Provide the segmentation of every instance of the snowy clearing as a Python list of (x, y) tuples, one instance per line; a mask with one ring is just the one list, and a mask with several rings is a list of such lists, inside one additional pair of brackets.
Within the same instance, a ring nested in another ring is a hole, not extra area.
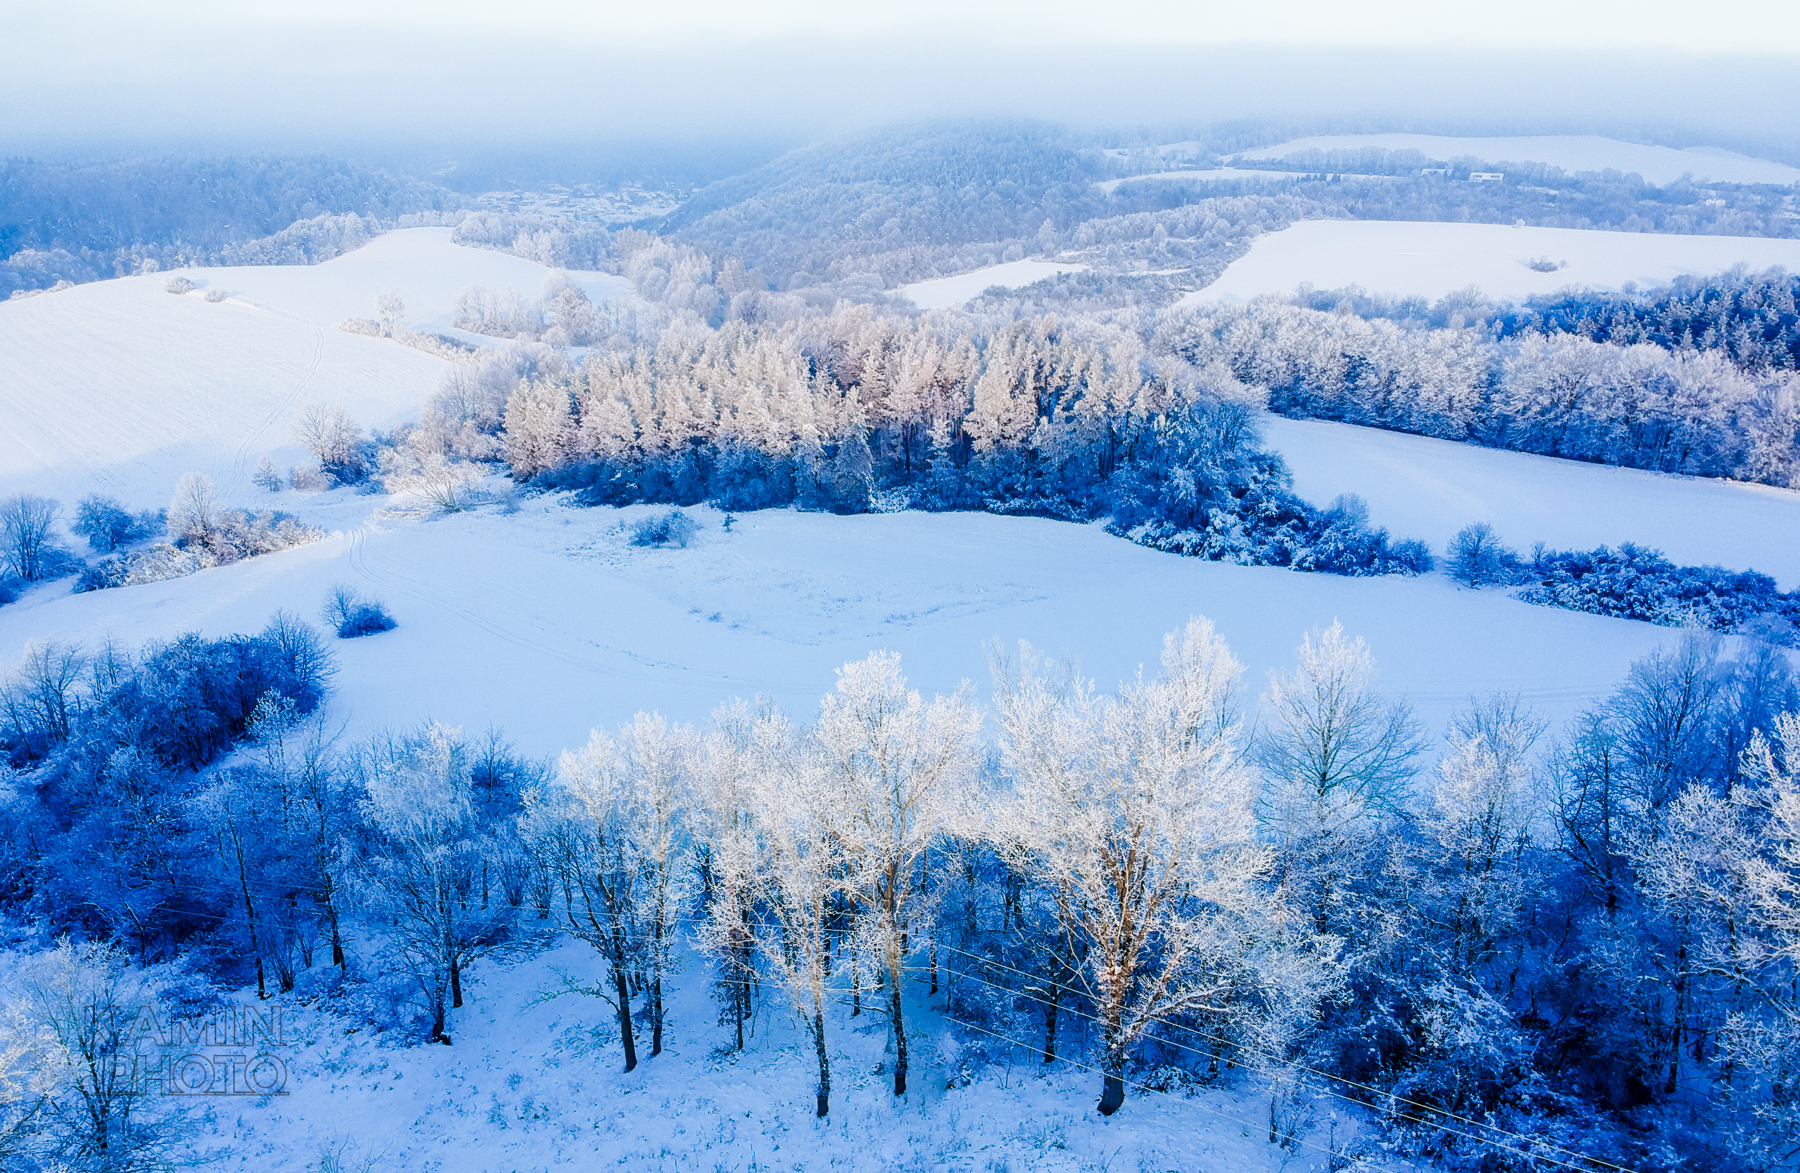
[[(1213, 284), (1184, 296), (1178, 306), (1214, 300), (1247, 300), (1266, 294), (1288, 295), (1303, 282), (1324, 290), (1356, 285), (1370, 291), (1435, 299), (1473, 285), (1492, 298), (1520, 299), (1576, 285), (1615, 290), (1628, 281), (1644, 285), (1661, 284), (1683, 274), (1713, 274), (1743, 263), (1755, 271), (1773, 266), (1800, 269), (1800, 239), (1661, 234), (1441, 222), (1308, 220), (1262, 237)], [(1533, 270), (1528, 263), (1540, 257), (1566, 266), (1546, 273)]]
[(1716, 148), (1696, 147), (1680, 149), (1631, 143), (1595, 135), (1491, 137), (1457, 137), (1402, 133), (1316, 136), (1298, 139), (1235, 156), (1245, 160), (1279, 159), (1296, 152), (1376, 148), (1389, 151), (1417, 150), (1429, 159), (1445, 161), (1466, 156), (1492, 163), (1538, 163), (1557, 167), (1570, 174), (1608, 170), (1640, 174), (1649, 184), (1666, 185), (1690, 174), (1697, 179), (1736, 184), (1792, 184), (1800, 181), (1800, 168)]
[(832, 515), (775, 510), (738, 516), (728, 533), (715, 509), (689, 510), (702, 527), (688, 549), (634, 549), (617, 525), (657, 511), (654, 507), (573, 509), (539, 498), (509, 517), (490, 509), (422, 522), (372, 514), (381, 500), (339, 490), (312, 501), (284, 492), (276, 502), (339, 534), (320, 543), (171, 581), (70, 596), (66, 583), (49, 583), (0, 611), (0, 655), (11, 662), (29, 640), (138, 642), (191, 630), (215, 634), (258, 630), (278, 607), (312, 618), (331, 584), (342, 581), (388, 604), (400, 628), (373, 638), (333, 642), (342, 666), (328, 710), (352, 738), (430, 718), (476, 730), (495, 723), (531, 753), (555, 753), (643, 709), (698, 722), (726, 699), (766, 694), (798, 717), (811, 715), (839, 665), (880, 648), (902, 653), (908, 678), (929, 696), (970, 679), (986, 694), (988, 644), (1021, 640), (1078, 658), (1082, 671), (1109, 688), (1157, 659), (1163, 634), (1195, 615), (1210, 616), (1244, 665), (1246, 700), (1262, 691), (1268, 669), (1288, 666), (1303, 634), (1337, 620), (1367, 640), (1382, 666), (1382, 687), (1410, 695), (1428, 729), (1441, 730), (1454, 709), (1475, 693), (1516, 690), (1558, 722), (1614, 687), (1630, 662), (1677, 634), (1669, 629), (1526, 605), (1495, 591), (1461, 591), (1442, 576), (1351, 578), (1204, 562), (1138, 547), (1090, 525), (979, 514)]
[(1800, 547), (1772, 535), (1800, 533), (1800, 491), (1721, 480), (1705, 480), (1478, 447), (1469, 444), (1335, 422), (1288, 419), (1270, 415), (1261, 421), (1267, 445), (1283, 455), (1294, 475), (1296, 491), (1311, 501), (1325, 502), (1343, 493), (1357, 492), (1368, 502), (1372, 519), (1395, 534), (1427, 540), (1441, 555), (1451, 534), (1474, 521), (1490, 522), (1504, 541), (1527, 552), (1539, 540), (1554, 548), (1587, 548), (1631, 542), (1659, 548), (1676, 562), (1758, 570), (1774, 577), (1784, 590), (1800, 586)]
[[(169, 272), (80, 285), (54, 294), (0, 303), (0, 491), (27, 489), (69, 500), (99, 489), (138, 507), (163, 504), (177, 476), (188, 471), (206, 472), (230, 496), (246, 496), (258, 456), (270, 452), (281, 466), (303, 459), (288, 433), (292, 414), (312, 399), (343, 405), (360, 423), (386, 428), (411, 417), (436, 386), (446, 363), (390, 340), (353, 335), (336, 328), (345, 318), (371, 316), (379, 293), (399, 292), (412, 328), (448, 327), (457, 294), (470, 284), (512, 285), (534, 298), (552, 270), (514, 256), (451, 244), (449, 228), (418, 228), (387, 233), (361, 249), (318, 265), (180, 269), (198, 288), (184, 297), (164, 291)], [(603, 274), (571, 274), (595, 299), (628, 296), (629, 282)], [(211, 304), (201, 294), (224, 289), (229, 299)]]
[[(1311, 1171), (1330, 1167), (1325, 1127), (1305, 1135), (1295, 1158), (1267, 1142), (1268, 1100), (1255, 1085), (1158, 1092), (1136, 1087), (1116, 1118), (1093, 1112), (1099, 1077), (1081, 1059), (1045, 1066), (1038, 1054), (971, 1032), (961, 1041), (922, 980), (909, 998), (915, 1090), (897, 1099), (884, 1072), (892, 1063), (886, 1019), (871, 1009), (852, 1019), (847, 1005), (834, 1006), (826, 1028), (835, 1084), (830, 1117), (814, 1119), (809, 1045), (777, 991), (766, 993), (742, 1054), (715, 1052), (731, 1040), (710, 996), (711, 965), (687, 953), (669, 996), (669, 1044), (623, 1075), (616, 1027), (606, 1002), (578, 995), (542, 1000), (568, 976), (590, 984), (604, 972), (600, 957), (585, 943), (567, 942), (522, 962), (484, 961), (466, 971), (467, 1005), (454, 1013), (451, 1046), (423, 1044), (414, 1032), (377, 1033), (366, 1023), (290, 996), (258, 1005), (251, 991), (239, 997), (264, 1016), (279, 1007), (282, 1044), (269, 1048), (287, 1067), (285, 1096), (193, 1099), (197, 1126), (186, 1147), (212, 1169), (277, 1173), (372, 1167), (461, 1173), (611, 1167), (660, 1173), (715, 1169), (960, 1170), (1210, 1169)], [(1341, 1146), (1355, 1132), (1342, 1103), (1319, 1095), (1314, 1112)], [(947, 1089), (969, 1059), (974, 1078)]]
[(896, 292), (908, 298), (922, 309), (956, 308), (991, 287), (1017, 288), (1066, 273), (1086, 271), (1086, 264), (1052, 262), (1037, 260), (1021, 260), (996, 265), (953, 276), (922, 281), (899, 287)]

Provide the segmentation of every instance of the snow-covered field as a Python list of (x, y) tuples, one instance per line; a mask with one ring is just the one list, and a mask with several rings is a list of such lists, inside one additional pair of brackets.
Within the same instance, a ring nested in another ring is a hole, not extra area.
[[(347, 317), (373, 317), (375, 296), (392, 290), (405, 301), (408, 326), (429, 330), (448, 328), (457, 294), (470, 285), (513, 286), (528, 298), (536, 297), (551, 270), (518, 257), (451, 244), (449, 228), (419, 228), (388, 233), (362, 248), (320, 265), (181, 269), (199, 288), (184, 297), (164, 292), (169, 272), (100, 282), (0, 304), (0, 493), (26, 489), (70, 500), (96, 490), (119, 496), (135, 508), (164, 504), (176, 478), (186, 471), (206, 472), (231, 496), (246, 493), (259, 456), (270, 453), (283, 468), (302, 459), (288, 434), (293, 412), (314, 399), (343, 405), (365, 426), (389, 427), (414, 414), (441, 378), (445, 362), (392, 341), (353, 335), (336, 328)], [(623, 277), (571, 274), (597, 300), (631, 295)], [(209, 289), (230, 294), (222, 303), (204, 300)]]
[(1375, 520), (1397, 535), (1427, 540), (1441, 554), (1450, 535), (1474, 521), (1488, 521), (1506, 542), (1527, 552), (1537, 540), (1564, 550), (1630, 542), (1657, 547), (1677, 562), (1759, 570), (1774, 577), (1785, 591), (1800, 586), (1800, 545), (1777, 535), (1800, 534), (1800, 491), (1738, 482), (1697, 479), (1476, 447), (1461, 443), (1339, 423), (1266, 416), (1262, 424), (1267, 443), (1286, 458), (1301, 496), (1322, 503), (1348, 491), (1363, 495)]
[[(1713, 274), (1743, 263), (1755, 271), (1777, 265), (1800, 270), (1800, 239), (1660, 234), (1443, 222), (1308, 220), (1262, 237), (1213, 284), (1184, 296), (1178, 305), (1214, 300), (1247, 300), (1265, 294), (1290, 294), (1302, 282), (1324, 290), (1356, 284), (1369, 291), (1434, 298), (1474, 285), (1490, 297), (1519, 299), (1576, 285), (1616, 290), (1629, 280), (1642, 285), (1663, 283), (1683, 274)], [(1543, 273), (1529, 267), (1529, 262), (1542, 258), (1566, 267)]]
[(899, 287), (896, 291), (911, 300), (922, 309), (952, 308), (963, 304), (991, 287), (1016, 288), (1065, 273), (1084, 271), (1089, 267), (1085, 264), (1052, 262), (1037, 260), (1020, 260), (987, 267), (962, 274), (917, 282)]
[(571, 509), (540, 497), (510, 517), (490, 509), (431, 521), (379, 518), (375, 499), (335, 492), (306, 505), (283, 493), (281, 504), (340, 532), (321, 543), (168, 582), (76, 595), (53, 583), (0, 610), (0, 647), (9, 660), (31, 639), (142, 641), (195, 629), (217, 634), (258, 629), (278, 607), (313, 616), (330, 584), (343, 581), (386, 602), (401, 626), (391, 634), (344, 643), (332, 714), (352, 737), (429, 718), (477, 729), (496, 723), (534, 754), (579, 746), (592, 726), (612, 726), (641, 708), (696, 722), (726, 699), (766, 694), (798, 716), (810, 715), (839, 665), (880, 648), (902, 653), (908, 676), (928, 694), (988, 682), (986, 645), (1021, 641), (1078, 657), (1083, 670), (1109, 688), (1158, 657), (1161, 635), (1199, 614), (1212, 618), (1246, 667), (1245, 696), (1253, 701), (1270, 668), (1288, 666), (1303, 634), (1337, 620), (1368, 641), (1383, 666), (1383, 687), (1408, 694), (1434, 731), (1472, 694), (1517, 690), (1558, 720), (1613, 688), (1630, 662), (1673, 635), (1665, 629), (1525, 605), (1496, 592), (1460, 591), (1442, 577), (1354, 579), (1207, 563), (1136, 547), (1093, 526), (976, 514), (835, 516), (778, 510), (740, 516), (727, 533), (716, 510), (691, 510), (703, 526), (689, 549), (634, 549), (616, 527), (651, 510)]
[(1651, 184), (1666, 185), (1689, 175), (1701, 180), (1740, 184), (1792, 184), (1800, 181), (1800, 168), (1716, 148), (1692, 147), (1683, 149), (1630, 143), (1595, 135), (1491, 137), (1457, 137), (1402, 133), (1335, 135), (1302, 138), (1235, 156), (1241, 160), (1280, 159), (1295, 152), (1376, 148), (1389, 151), (1416, 150), (1429, 159), (1446, 161), (1467, 156), (1491, 163), (1539, 163), (1557, 167), (1570, 174), (1611, 169), (1627, 173), (1636, 172)]
[[(666, 1050), (624, 1075), (608, 1006), (594, 997), (539, 998), (559, 986), (558, 970), (588, 981), (601, 967), (591, 947), (573, 942), (522, 964), (481, 963), (470, 971), (468, 1005), (453, 1019), (451, 1047), (346, 1033), (341, 1019), (290, 1004), (284, 1025), (290, 1093), (278, 1100), (223, 1102), (194, 1147), (218, 1149), (207, 1168), (286, 1173), (329, 1168), (427, 1170), (455, 1173), (607, 1167), (659, 1173), (695, 1170), (1042, 1170), (1324, 1170), (1324, 1133), (1310, 1137), (1294, 1162), (1266, 1140), (1268, 1101), (1251, 1090), (1203, 1090), (1191, 1096), (1134, 1089), (1120, 1114), (1108, 1120), (1092, 1112), (1099, 1076), (1066, 1061), (1048, 1068), (1025, 1049), (996, 1046), (972, 1082), (946, 1091), (965, 1051), (920, 985), (912, 1002), (913, 1094), (896, 1101), (884, 1066), (885, 1018), (836, 1008), (826, 1028), (833, 1067), (832, 1113), (826, 1122), (813, 1117), (811, 1049), (772, 990), (742, 1055), (718, 1054), (730, 1028), (718, 1026), (699, 962), (675, 980)], [(1327, 1098), (1316, 1110), (1322, 1122), (1335, 1103)]]

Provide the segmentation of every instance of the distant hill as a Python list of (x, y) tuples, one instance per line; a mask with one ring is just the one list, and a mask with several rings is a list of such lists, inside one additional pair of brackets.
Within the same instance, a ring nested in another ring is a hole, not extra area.
[(164, 264), (214, 261), (225, 249), (279, 232), (298, 222), (321, 216), (353, 214), (391, 220), (406, 214), (455, 208), (465, 201), (436, 185), (320, 156), (297, 157), (250, 155), (221, 157), (175, 156), (93, 164), (48, 163), (22, 159), (0, 160), (0, 262), (27, 251), (51, 255), (40, 264), (13, 269), (17, 283), (29, 287), (55, 277), (79, 281), (112, 276), (145, 256)]
[(707, 248), (733, 254), (781, 281), (794, 274), (826, 279), (851, 259), (918, 246), (943, 246), (1032, 236), (1047, 219), (1060, 230), (1098, 214), (1103, 202), (1092, 184), (1104, 174), (1104, 160), (1098, 151), (1081, 151), (1063, 128), (1033, 123), (955, 123), (905, 126), (851, 136), (792, 151), (759, 168), (704, 188), (657, 227), (659, 231)]

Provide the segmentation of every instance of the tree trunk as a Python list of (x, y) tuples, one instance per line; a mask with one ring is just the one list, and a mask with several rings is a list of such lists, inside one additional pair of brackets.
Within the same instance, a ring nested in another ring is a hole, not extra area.
[(1121, 1008), (1115, 1006), (1110, 1009), (1105, 1029), (1105, 1047), (1103, 1059), (1103, 1093), (1097, 1107), (1102, 1116), (1111, 1116), (1122, 1106), (1125, 1096), (1123, 1073), (1125, 1056), (1122, 1049), (1118, 1044), (1121, 1033), (1121, 1026), (1117, 1018)]
[(1059, 990), (1052, 988), (1047, 998), (1041, 999), (1045, 1024), (1045, 1042), (1043, 1050), (1043, 1062), (1047, 1064), (1053, 1063), (1056, 1058), (1056, 1040), (1059, 1012)]
[(819, 1070), (816, 1091), (816, 1115), (820, 1118), (827, 1117), (829, 1110), (830, 1084), (829, 1062), (825, 1039), (825, 1027), (822, 1008), (816, 1005), (812, 1027)]
[(459, 1008), (463, 1006), (462, 992), (460, 978), (460, 964), (450, 931), (447, 925), (446, 930), (446, 950), (449, 963), (449, 970), (452, 995), (452, 1008)]
[[(1125, 1085), (1121, 1074), (1109, 1069), (1103, 1075), (1103, 1093), (1098, 1105), (1099, 1112), (1104, 1116), (1111, 1116), (1122, 1106), (1125, 1096)], [(1112, 1066), (1110, 1059), (1108, 1065)]]
[(624, 966), (615, 959), (611, 966), (614, 979), (625, 1064), (624, 1071), (628, 1073), (635, 1069), (637, 1060), (630, 1007), (629, 1002), (630, 998)]
[(898, 1096), (905, 1095), (907, 1089), (908, 1059), (907, 1041), (902, 1012), (902, 983), (896, 979), (890, 981), (890, 999), (892, 1026), (896, 1049), (896, 1056), (894, 1072), (894, 1094)]
[(658, 963), (658, 970), (652, 980), (650, 995), (653, 1035), (651, 1057), (659, 1055), (662, 1049), (663, 1031), (663, 1008), (660, 963)]

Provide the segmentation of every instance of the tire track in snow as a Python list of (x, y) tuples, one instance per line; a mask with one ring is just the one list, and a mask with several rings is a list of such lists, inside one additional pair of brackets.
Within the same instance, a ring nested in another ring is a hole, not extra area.
[(306, 372), (285, 398), (254, 431), (247, 435), (239, 447), (233, 459), (232, 472), (234, 479), (243, 479), (249, 448), (272, 427), (276, 421), (290, 410), (301, 394), (312, 382), (322, 365), (325, 337), (323, 328), (316, 323), (310, 323), (314, 333), (314, 343), (311, 362)]

